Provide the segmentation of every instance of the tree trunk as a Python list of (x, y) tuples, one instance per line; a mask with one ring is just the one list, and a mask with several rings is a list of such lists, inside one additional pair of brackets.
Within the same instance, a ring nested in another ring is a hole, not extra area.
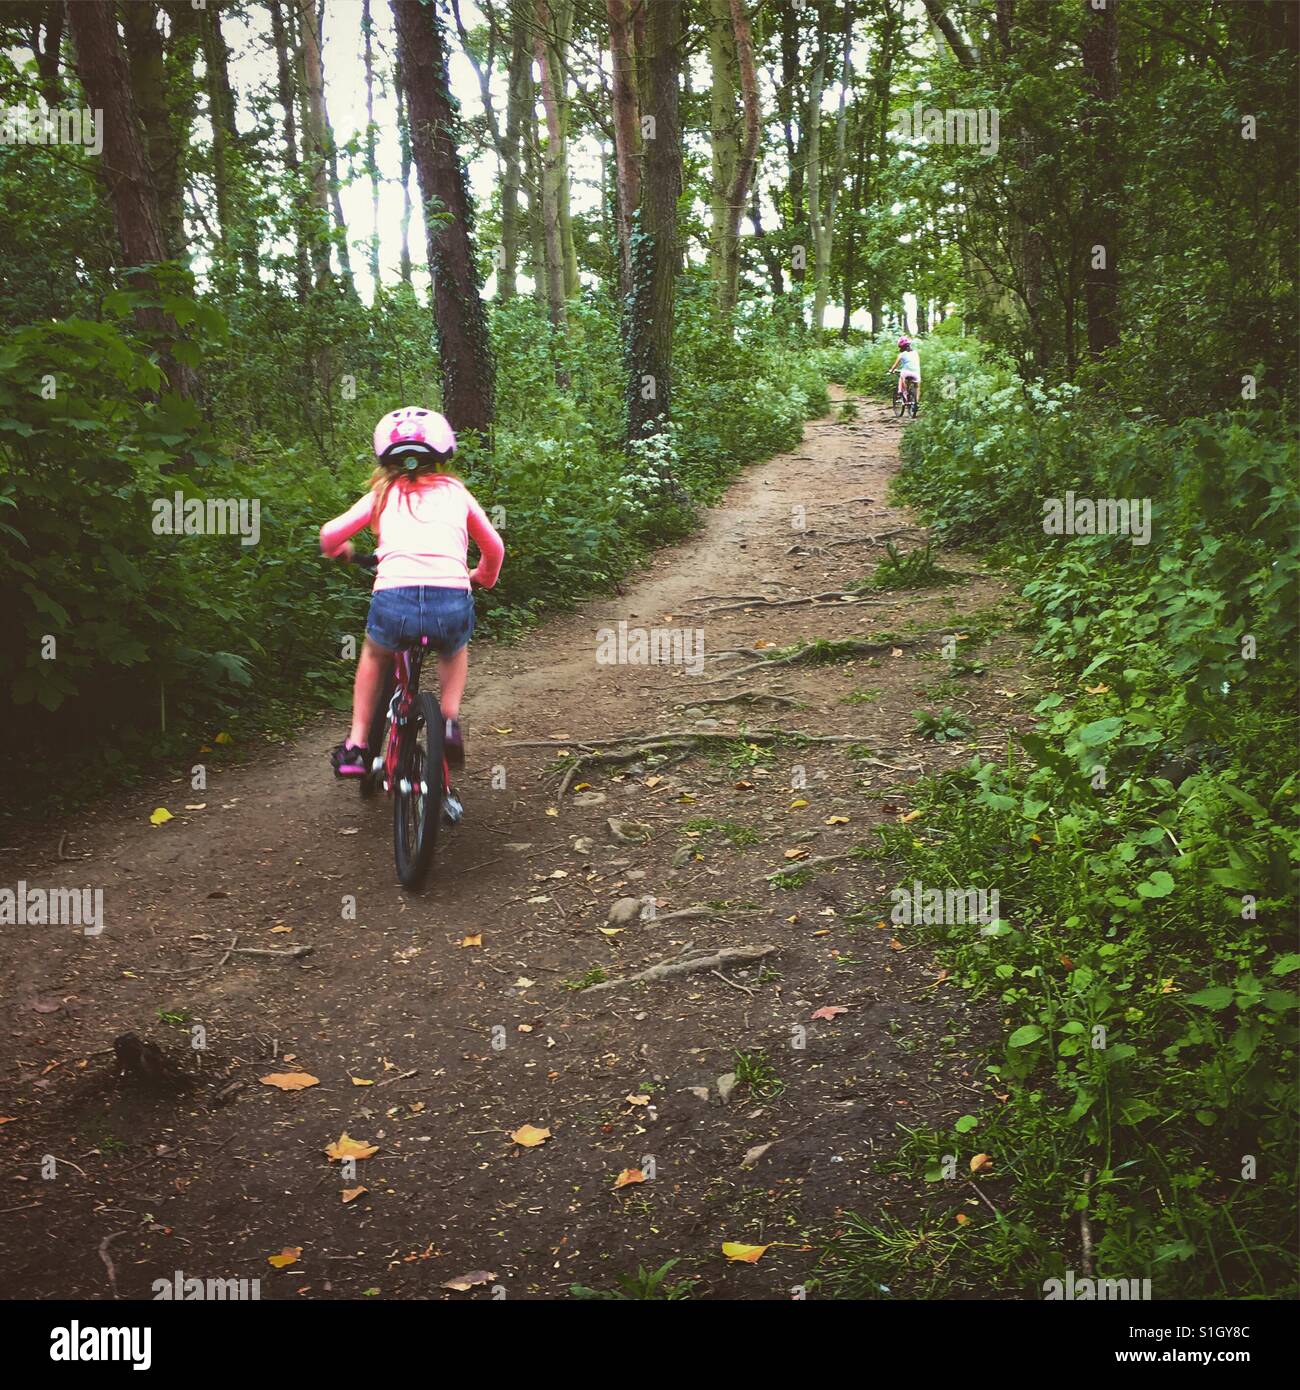
[(567, 149), (569, 116), (569, 103), (566, 93), (565, 59), (573, 14), (572, 0), (537, 0), (535, 50), (540, 73), (548, 136), (545, 165), (549, 178), (550, 195), (554, 200), (560, 251), (561, 280), (564, 299), (576, 294), (580, 287), (570, 211), (570, 180)]
[[(796, 11), (791, 0), (783, 0), (781, 11), (781, 60), (782, 80), (777, 92), (777, 104), (785, 140), (788, 175), (788, 219), (785, 224), (788, 240), (793, 243), (802, 238), (804, 226), (804, 185), (805, 157), (807, 134), (800, 119), (798, 139), (794, 135), (795, 112), (801, 108), (797, 99), (801, 69), (799, 15), (803, 7)], [(792, 265), (792, 281), (801, 288), (806, 274), (803, 262)]]
[(412, 151), (426, 213), (429, 266), (433, 283), (433, 305), (443, 389), (443, 412), (457, 431), (474, 430), (489, 439), (493, 428), (495, 372), (472, 240), (472, 214), (465, 172), (456, 141), (460, 121), (449, 90), (446, 49), (436, 10), (415, 0), (392, 0), (410, 121)]
[(406, 107), (405, 86), (402, 76), (400, 50), (395, 58), (394, 67), (398, 129), (400, 152), (400, 172), (402, 191), (402, 212), (399, 225), (400, 242), (399, 261), (399, 271), (402, 282), (409, 287), (412, 282), (412, 263), (410, 251), (410, 225), (412, 213), (412, 201), (410, 187), (412, 160), (409, 119)]
[(41, 92), (47, 106), (53, 108), (62, 104), (64, 95), (60, 72), (60, 52), (65, 23), (64, 5), (57, 3), (49, 3), (42, 6), (40, 13), (27, 24), (27, 41), (35, 59)]
[[(272, 35), (277, 61), (277, 96), (283, 111), (282, 137), (284, 166), (290, 175), (290, 186), (297, 190), (300, 172), (296, 118), (296, 102), (293, 67), (290, 56), (291, 37), (283, 0), (271, 0)], [(301, 200), (295, 196), (293, 215), (295, 231), (295, 286), (298, 303), (306, 303), (310, 286), (309, 247), (310, 238)]]
[(754, 227), (755, 241), (769, 278), (773, 298), (780, 298), (784, 296), (785, 290), (781, 259), (768, 240), (761, 221), (760, 194), (758, 187), (754, 186), (751, 190), (750, 201), (750, 216)]
[(502, 255), (498, 276), (498, 298), (503, 302), (513, 298), (517, 291), (522, 143), (525, 133), (525, 118), (529, 115), (528, 100), (531, 89), (527, 35), (522, 16), (516, 13), (511, 19), (511, 52), (509, 61), (505, 160), (501, 208)]
[(682, 160), (678, 81), (681, 62), (682, 0), (658, 0), (649, 10), (645, 25), (645, 95), (642, 112), (653, 120), (653, 135), (645, 144), (642, 200), (634, 233), (633, 290), (624, 326), (628, 371), (628, 433), (630, 442), (663, 432), (670, 417), (673, 319), (678, 258), (677, 233), (677, 202), (682, 190)]
[[(563, 145), (558, 101), (555, 89), (555, 71), (549, 55), (547, 34), (550, 18), (546, 0), (538, 0), (538, 25), (535, 36), (535, 55), (541, 77), (542, 98), (547, 130), (547, 143), (544, 155), (541, 183), (541, 203), (547, 302), (551, 324), (557, 334), (562, 334), (566, 323), (565, 257), (562, 228), (561, 193)], [(559, 373), (557, 377), (562, 387), (567, 384)]]
[(850, 65), (854, 6), (850, 2), (845, 10), (843, 39), (844, 45), (837, 116), (833, 172), (824, 214), (815, 247), (814, 300), (813, 320), (814, 332), (819, 338), (823, 330), (825, 310), (829, 289), (835, 213), (840, 185), (843, 179), (846, 147), (847, 95), (851, 79)]
[(728, 0), (733, 31), (733, 45), (739, 70), (744, 114), (744, 139), (739, 151), (727, 197), (727, 228), (725, 240), (724, 289), (721, 308), (729, 314), (733, 311), (738, 298), (739, 254), (739, 227), (754, 170), (760, 127), (759, 101), (750, 24), (741, 0)]
[(710, 102), (711, 175), (710, 196), (710, 237), (708, 251), (708, 265), (717, 307), (727, 312), (727, 285), (730, 254), (731, 219), (728, 201), (738, 162), (739, 141), (735, 99), (738, 68), (734, 27), (731, 20), (730, 0), (709, 0), (711, 92)]
[(376, 295), (380, 286), (380, 217), (380, 179), (377, 158), (377, 129), (374, 117), (374, 78), (373, 19), (371, 11), (371, 0), (363, 0), (362, 25), (364, 42), (363, 57), (366, 100), (365, 167), (371, 185), (372, 221), (369, 254), (369, 267)]
[(126, 6), (122, 13), (133, 103), (144, 134), (145, 150), (159, 207), (164, 244), (169, 258), (180, 258), (185, 250), (182, 191), (183, 187), (181, 151), (169, 107), (162, 32), (158, 26), (159, 6), (152, 0)]
[(328, 139), (324, 100), (324, 78), (319, 34), (316, 27), (314, 0), (298, 0), (297, 18), (299, 67), (302, 79), (303, 160), (309, 181), (309, 203), (311, 215), (309, 223), (310, 251), (315, 283), (319, 290), (331, 280), (330, 248), (331, 211)]
[(823, 39), (819, 47), (810, 79), (807, 112), (807, 133), (805, 139), (809, 237), (812, 241), (814, 262), (813, 280), (815, 294), (818, 281), (817, 269), (822, 241), (821, 168), (820, 135), (821, 109), (827, 54)]
[(233, 105), (234, 99), (229, 77), (229, 52), (221, 29), (220, 10), (215, 5), (202, 12), (202, 43), (206, 76), (205, 81), (212, 142), (213, 179), (217, 218), (215, 258), (218, 278), (230, 288), (232, 258), (236, 236), (234, 207), (236, 200), (232, 193), (232, 158), (237, 142)]
[(1117, 258), (1119, 198), (1118, 175), (1120, 168), (1116, 105), (1119, 92), (1119, 70), (1117, 0), (1110, 0), (1101, 11), (1093, 8), (1089, 0), (1084, 0), (1088, 24), (1082, 44), (1083, 71), (1089, 99), (1082, 130), (1091, 147), (1091, 187), (1083, 202), (1091, 215), (1084, 234), (1086, 318), (1089, 354), (1095, 359), (1119, 343)]
[[(76, 69), (89, 108), (102, 112), (103, 152), (98, 164), (107, 186), (125, 266), (135, 268), (128, 279), (133, 287), (148, 294), (157, 290), (147, 267), (167, 259), (160, 212), (134, 103), (126, 61), (118, 39), (116, 17), (111, 0), (77, 0), (67, 6), (67, 17), (76, 52)], [(171, 390), (184, 397), (193, 396), (196, 382), (190, 369), (170, 356), (167, 340), (179, 336), (173, 316), (156, 307), (138, 310), (135, 317), (143, 329), (160, 337), (164, 368)]]
[(612, 66), (613, 121), (616, 167), (616, 220), (620, 257), (620, 297), (626, 299), (632, 288), (632, 264), (631, 233), (633, 218), (640, 205), (641, 191), (641, 173), (639, 161), (640, 115), (629, 17), (631, 0), (607, 0)]

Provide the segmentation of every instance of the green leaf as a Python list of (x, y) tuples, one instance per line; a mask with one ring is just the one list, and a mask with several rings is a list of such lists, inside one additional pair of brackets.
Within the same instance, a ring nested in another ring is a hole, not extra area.
[(1136, 891), (1142, 898), (1162, 898), (1167, 896), (1173, 891), (1175, 884), (1173, 877), (1167, 871), (1159, 870), (1152, 873), (1148, 880), (1137, 885)]
[(1233, 1001), (1233, 990), (1227, 986), (1213, 986), (1186, 996), (1186, 1002), (1195, 1006), (1216, 1011), (1226, 1008)]
[(1025, 1047), (1035, 1042), (1044, 1036), (1044, 1030), (1038, 1024), (1027, 1024), (1017, 1029), (1008, 1040), (1008, 1047)]

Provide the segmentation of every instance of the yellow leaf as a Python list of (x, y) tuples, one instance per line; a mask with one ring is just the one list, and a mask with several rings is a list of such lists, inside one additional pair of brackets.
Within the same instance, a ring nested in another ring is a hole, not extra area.
[(1161, 994), (1170, 994), (1175, 992), (1179, 992), (1179, 987), (1177, 987), (1172, 977), (1162, 981)]
[(260, 1078), (261, 1083), (279, 1088), (284, 1091), (296, 1091), (305, 1089), (319, 1084), (319, 1079), (305, 1072), (291, 1072), (269, 1074)]
[(302, 1247), (285, 1247), (280, 1254), (269, 1256), (268, 1261), (274, 1268), (284, 1268), (297, 1262), (302, 1252)]
[(510, 1136), (515, 1143), (523, 1147), (534, 1147), (540, 1145), (552, 1136), (549, 1128), (539, 1128), (526, 1123), (514, 1132)]
[(481, 947), (482, 941), (482, 937), (480, 933), (473, 935), (466, 935), (459, 944), (461, 948)]
[(722, 1252), (729, 1260), (755, 1264), (770, 1245), (754, 1245), (736, 1242), (724, 1242), (722, 1246)]
[(513, 727), (494, 727), (493, 731), (498, 734), (503, 735), (513, 732)]
[(826, 819), (825, 824), (829, 826), (848, 824), (850, 820), (848, 816), (833, 815)]
[(974, 1173), (991, 1166), (992, 1162), (991, 1156), (985, 1153), (978, 1153), (971, 1158), (970, 1163), (970, 1171)]
[(612, 937), (618, 935), (625, 929), (621, 928), (599, 927), (598, 931), (608, 937)]
[(921, 810), (914, 810), (900, 817), (900, 823), (908, 824), (916, 820), (923, 814)]
[(798, 847), (785, 850), (784, 855), (785, 859), (791, 861), (808, 857), (808, 849), (805, 847)]
[(281, 924), (273, 927), (271, 930), (273, 934), (280, 934), (291, 933), (294, 929), (290, 926)]
[(232, 736), (226, 732), (220, 732), (215, 737), (214, 742), (219, 745), (229, 745), (232, 741)]
[(631, 1184), (643, 1183), (646, 1179), (643, 1171), (639, 1169), (624, 1169), (617, 1177), (614, 1184), (615, 1190)]
[(970, 1219), (968, 1215), (964, 1213), (957, 1213), (955, 1218), (957, 1223), (960, 1225), (964, 1225), (968, 1224)]
[(645, 779), (645, 785), (650, 788), (653, 788), (660, 784), (663, 779), (658, 776), (652, 776)]
[(628, 1094), (625, 1098), (625, 1102), (632, 1107), (645, 1106), (650, 1103), (651, 1097), (647, 1094)]
[(545, 814), (549, 817), (558, 817), (558, 809), (553, 807), (547, 807)]
[(364, 1159), (368, 1158), (378, 1151), (378, 1146), (355, 1140), (344, 1131), (338, 1140), (330, 1144), (324, 1151), (333, 1162), (347, 1158)]
[(591, 789), (591, 784), (587, 782), (579, 782), (573, 788), (574, 793)]
[(800, 798), (793, 800), (790, 804), (790, 809), (796, 809), (806, 807), (809, 803), (806, 799)]
[(889, 944), (890, 949), (897, 951), (905, 949), (902, 943), (895, 938), (891, 938)]
[(173, 818), (172, 814), (165, 807), (158, 807), (150, 815), (149, 820), (155, 827), (165, 823)]
[(351, 1081), (354, 1086), (370, 1086), (376, 1083), (372, 1080), (352, 1076)]
[(359, 1186), (352, 1188), (344, 1189), (341, 1194), (343, 1203), (347, 1204), (355, 1200), (362, 1195), (367, 1193), (369, 1189), (364, 1186)]
[(1104, 683), (1091, 686), (1084, 686), (1087, 693), (1097, 695), (1095, 694), (1109, 693), (1110, 687)]

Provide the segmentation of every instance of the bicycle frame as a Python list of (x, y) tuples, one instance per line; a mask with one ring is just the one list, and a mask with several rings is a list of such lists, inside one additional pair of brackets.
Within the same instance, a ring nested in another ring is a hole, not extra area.
[[(419, 688), (420, 676), (424, 652), (428, 645), (428, 637), (422, 637), (418, 646), (398, 649), (394, 654), (395, 687), (389, 706), (389, 715), (392, 731), (386, 742), (383, 771), (383, 784), (385, 792), (391, 796), (398, 782), (398, 772), (404, 752), (405, 731), (410, 725), (412, 711)], [(444, 757), (442, 769), (442, 792), (444, 797), (449, 794), (451, 789), (448, 765)], [(427, 788), (422, 788), (422, 794), (427, 795)]]

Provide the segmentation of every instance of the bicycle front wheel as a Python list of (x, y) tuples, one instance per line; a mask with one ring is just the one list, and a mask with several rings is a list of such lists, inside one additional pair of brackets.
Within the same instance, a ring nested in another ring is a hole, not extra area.
[(906, 395), (896, 389), (893, 399), (893, 412), (896, 417), (901, 418), (908, 408), (908, 401)]
[(430, 692), (420, 692), (414, 702), (410, 724), (393, 735), (401, 737), (403, 746), (398, 763), (398, 780), (394, 792), (394, 847), (397, 876), (403, 887), (413, 891), (422, 886), (434, 858), (441, 815), (443, 792), (443, 723), (438, 703)]

